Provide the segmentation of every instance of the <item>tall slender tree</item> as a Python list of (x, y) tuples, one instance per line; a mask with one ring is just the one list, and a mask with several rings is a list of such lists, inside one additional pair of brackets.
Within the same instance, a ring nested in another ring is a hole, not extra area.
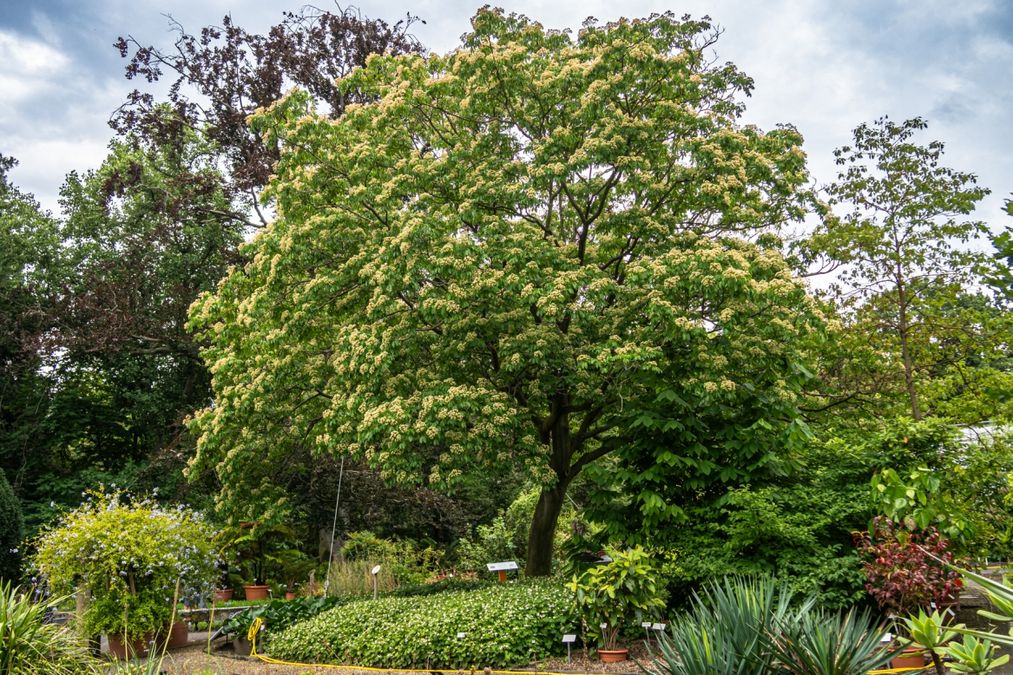
[(919, 420), (925, 415), (918, 394), (919, 364), (916, 360), (914, 343), (926, 334), (932, 312), (929, 292), (942, 286), (958, 287), (974, 280), (982, 255), (966, 245), (987, 232), (983, 222), (966, 218), (989, 191), (977, 184), (976, 175), (941, 165), (944, 147), (939, 140), (919, 145), (914, 136), (928, 126), (921, 117), (898, 124), (885, 117), (855, 129), (853, 143), (835, 150), (836, 163), (843, 168), (829, 190), (831, 205), (845, 211), (839, 219), (831, 219), (809, 242), (816, 251), (842, 264), (839, 281), (833, 288), (845, 308), (859, 309), (873, 331), (885, 335), (893, 344), (903, 375), (903, 386), (911, 416)]

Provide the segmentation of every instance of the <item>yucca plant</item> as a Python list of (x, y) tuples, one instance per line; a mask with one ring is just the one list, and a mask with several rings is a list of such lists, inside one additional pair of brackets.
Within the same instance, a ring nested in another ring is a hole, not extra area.
[(882, 641), (887, 629), (868, 611), (851, 610), (845, 613), (827, 611), (809, 607), (801, 607), (768, 629), (762, 637), (763, 645), (771, 657), (772, 671), (792, 675), (861, 675), (886, 666), (901, 647), (890, 650), (883, 648)]
[[(760, 675), (769, 671), (769, 651), (764, 648), (761, 637), (770, 627), (783, 624), (792, 611), (793, 592), (788, 584), (765, 577), (732, 577), (706, 584), (700, 593), (694, 593), (690, 610), (684, 617), (672, 622), (669, 634), (659, 634), (659, 657), (643, 669), (652, 675)], [(808, 598), (801, 603), (803, 608), (809, 609), (815, 600)]]
[(61, 600), (50, 600), (33, 603), (27, 594), (22, 593), (8, 582), (3, 582), (0, 586), (0, 672), (10, 675), (36, 675), (40, 673), (58, 675), (98, 672), (95, 662), (75, 635), (65, 627), (45, 622), (47, 610), (54, 608)]
[(775, 672), (790, 675), (863, 675), (888, 663), (897, 651), (883, 648), (881, 640), (887, 630), (867, 611), (842, 614), (817, 609), (814, 596), (797, 597), (788, 583), (768, 578), (729, 577), (707, 585), (693, 597), (691, 609), (686, 616), (672, 623), (671, 633), (659, 636), (660, 657), (644, 668), (650, 675), (768, 675)]
[[(976, 582), (984, 588), (995, 611), (979, 610), (979, 614), (994, 621), (1005, 622), (1013, 621), (1013, 589), (1001, 583), (979, 574), (953, 567), (965, 577)], [(1013, 629), (1007, 634), (975, 630), (965, 628), (957, 632), (1004, 644), (1013, 647)]]

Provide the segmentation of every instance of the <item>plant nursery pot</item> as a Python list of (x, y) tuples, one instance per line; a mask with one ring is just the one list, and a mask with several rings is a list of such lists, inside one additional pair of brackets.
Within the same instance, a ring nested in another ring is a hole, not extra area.
[(227, 589), (216, 589), (213, 593), (213, 602), (218, 603), (227, 602), (232, 600), (234, 591), (231, 587)]
[(926, 656), (923, 650), (911, 648), (905, 650), (891, 660), (891, 668), (897, 669), (900, 668), (923, 668), (926, 664)]
[(141, 657), (145, 655), (149, 646), (150, 636), (147, 636), (133, 640), (129, 644), (129, 655), (127, 647), (124, 644), (122, 635), (114, 635), (107, 635), (109, 655), (113, 657), (117, 660), (125, 660), (137, 657)]
[(189, 625), (184, 621), (177, 621), (172, 624), (169, 632), (168, 645), (168, 649), (175, 649), (187, 646), (189, 642)]
[(624, 648), (625, 649), (615, 649), (611, 650), (599, 649), (598, 653), (600, 660), (604, 663), (615, 663), (627, 660), (628, 654), (628, 650)]
[(266, 585), (243, 585), (246, 600), (263, 600), (268, 598), (269, 594), (270, 586)]
[(250, 656), (252, 652), (252, 643), (244, 637), (237, 637), (233, 641), (233, 648), (236, 655), (245, 656)]
[(285, 599), (288, 600), (293, 600), (297, 597), (296, 596), (295, 592), (293, 592), (289, 591), (285, 593)]

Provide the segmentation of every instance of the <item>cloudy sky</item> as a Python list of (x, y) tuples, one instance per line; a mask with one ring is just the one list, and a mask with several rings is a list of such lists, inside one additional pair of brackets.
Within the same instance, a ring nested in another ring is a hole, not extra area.
[[(494, 2), (553, 28), (577, 28), (588, 15), (604, 20), (668, 11), (710, 16), (725, 31), (716, 48), (719, 59), (732, 61), (754, 78), (756, 86), (746, 119), (767, 129), (780, 121), (793, 123), (804, 133), (812, 174), (821, 185), (833, 180), (836, 174), (831, 152), (847, 141), (854, 126), (886, 114), (896, 120), (923, 115), (931, 124), (924, 139), (937, 138), (947, 143), (947, 165), (976, 172), (982, 184), (994, 191), (977, 213), (995, 229), (1010, 225), (1000, 208), (1013, 189), (1013, 0), (694, 0), (680, 2), (577, 0)], [(230, 13), (247, 30), (263, 30), (280, 19), (282, 10), (300, 8), (302, 0), (0, 0), (0, 153), (16, 156), (22, 163), (13, 173), (15, 184), (36, 194), (45, 207), (57, 210), (59, 187), (67, 171), (94, 168), (102, 161), (111, 133), (105, 122), (132, 87), (122, 74), (124, 62), (111, 46), (118, 36), (130, 34), (143, 43), (168, 46), (173, 42), (165, 14), (170, 14), (192, 33)], [(480, 0), (363, 0), (358, 6), (366, 16), (395, 20), (410, 12), (427, 21), (413, 31), (430, 50), (445, 51), (456, 46)], [(329, 8), (332, 0), (316, 0), (315, 5)]]

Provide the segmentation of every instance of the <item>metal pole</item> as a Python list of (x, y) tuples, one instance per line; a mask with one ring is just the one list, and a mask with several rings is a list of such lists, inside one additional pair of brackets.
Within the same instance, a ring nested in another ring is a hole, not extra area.
[(328, 562), (324, 586), (324, 596), (327, 596), (329, 587), (330, 571), (331, 565), (333, 561), (333, 553), (336, 530), (336, 525), (338, 514), (338, 509), (340, 501), (341, 490), (343, 475), (344, 457), (342, 454), (339, 472), (339, 478), (334, 512), (333, 516), (331, 537)]

